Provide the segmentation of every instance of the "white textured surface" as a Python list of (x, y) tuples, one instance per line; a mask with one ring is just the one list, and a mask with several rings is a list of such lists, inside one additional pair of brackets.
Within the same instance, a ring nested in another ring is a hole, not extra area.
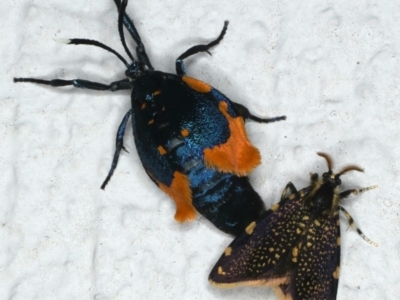
[[(115, 131), (131, 102), (127, 92), (109, 93), (78, 90), (71, 88), (57, 89), (29, 84), (12, 84), (12, 77), (81, 78), (108, 83), (123, 77), (124, 66), (113, 56), (99, 49), (56, 44), (52, 38), (85, 37), (100, 40), (122, 53), (116, 27), (116, 11), (112, 0), (3, 1), (0, 5), (0, 51), (2, 70), (0, 77), (1, 194), (0, 207), (0, 299), (277, 299), (270, 288), (242, 288), (234, 290), (217, 290), (206, 282), (209, 271), (231, 239), (214, 228), (202, 217), (189, 224), (179, 225), (173, 221), (174, 205), (145, 175), (137, 156), (130, 130), (125, 143), (130, 152), (122, 154), (118, 168), (105, 192), (99, 188), (109, 169), (114, 149)], [(235, 1), (149, 0), (130, 2), (127, 12), (134, 18), (153, 64), (159, 70), (174, 72), (174, 59), (190, 46), (207, 41), (217, 36), (226, 18), (231, 22), (224, 41), (212, 51), (213, 57), (202, 53), (187, 61), (188, 74), (210, 83), (234, 100), (244, 104), (261, 116), (287, 115), (288, 121), (271, 125), (247, 124), (249, 135), (262, 152), (263, 164), (250, 176), (255, 187), (269, 206), (278, 201), (281, 191), (290, 179), (300, 189), (308, 184), (308, 173), (325, 171), (325, 162), (314, 153), (322, 150), (332, 155), (338, 167), (352, 162), (366, 168), (365, 174), (353, 172), (343, 177), (344, 187), (360, 187), (378, 184), (379, 189), (346, 200), (344, 205), (368, 237), (379, 243), (378, 249), (370, 246), (342, 222), (342, 263), (338, 299), (400, 299), (400, 221), (399, 217), (400, 123), (400, 2), (391, 0), (369, 1)]]

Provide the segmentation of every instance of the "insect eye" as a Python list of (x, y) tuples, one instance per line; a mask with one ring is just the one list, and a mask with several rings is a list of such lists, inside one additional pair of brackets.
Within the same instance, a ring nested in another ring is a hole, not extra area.
[(341, 185), (342, 182), (340, 178), (335, 178), (335, 181), (336, 185)]
[(322, 176), (324, 178), (328, 178), (330, 174), (327, 172), (325, 173), (323, 173)]

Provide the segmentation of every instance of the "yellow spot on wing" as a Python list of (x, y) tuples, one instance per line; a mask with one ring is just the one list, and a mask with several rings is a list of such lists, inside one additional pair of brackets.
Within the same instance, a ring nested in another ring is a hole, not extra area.
[(232, 248), (230, 247), (226, 248), (226, 250), (224, 252), (225, 256), (230, 256), (232, 252)]
[(218, 274), (221, 275), (226, 275), (226, 272), (223, 271), (222, 267), (218, 267)]
[(295, 246), (292, 250), (292, 260), (293, 262), (297, 262), (298, 250), (300, 250), (296, 247)]
[(256, 226), (256, 222), (254, 221), (248, 225), (245, 230), (247, 234), (251, 235), (253, 233), (254, 229)]
[(336, 279), (340, 278), (339, 277), (339, 275), (340, 269), (338, 265), (333, 273), (333, 277)]
[(274, 205), (270, 208), (270, 210), (275, 212), (276, 211), (277, 211), (279, 207), (279, 203), (278, 203)]

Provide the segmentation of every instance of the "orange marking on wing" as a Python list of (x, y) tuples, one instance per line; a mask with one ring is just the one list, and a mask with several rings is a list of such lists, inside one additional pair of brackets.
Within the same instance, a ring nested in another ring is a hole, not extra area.
[(156, 90), (153, 94), (153, 96), (156, 96), (160, 94), (161, 92), (161, 90)]
[(159, 147), (158, 145), (158, 150), (161, 155), (165, 155), (167, 152), (164, 147), (160, 145)]
[(230, 136), (226, 143), (204, 150), (204, 157), (206, 165), (211, 168), (214, 168), (222, 172), (233, 173), (239, 176), (245, 176), (261, 163), (261, 159), (260, 153), (257, 148), (254, 147), (248, 139), (244, 126), (244, 122), (241, 116), (234, 118), (230, 116), (227, 110), (228, 106), (226, 102), (222, 101), (219, 104), (219, 109), (229, 122)]
[(159, 187), (175, 201), (176, 205), (176, 212), (174, 217), (176, 221), (181, 222), (190, 221), (195, 219), (197, 213), (195, 209), (192, 204), (192, 199), (191, 190), (188, 177), (184, 174), (183, 174), (175, 170), (174, 174), (174, 178), (171, 185), (167, 186), (159, 182), (158, 183)]
[(152, 120), (149, 120), (147, 124), (150, 125), (154, 123), (154, 119), (150, 119)]
[(184, 137), (187, 137), (189, 134), (189, 130), (188, 129), (184, 129), (181, 131), (181, 135)]
[(145, 109), (147, 105), (145, 104), (147, 103), (142, 103), (141, 108), (141, 110)]
[(183, 75), (182, 80), (193, 89), (199, 92), (203, 93), (207, 93), (211, 91), (212, 87), (209, 85), (201, 81), (190, 77), (184, 76)]

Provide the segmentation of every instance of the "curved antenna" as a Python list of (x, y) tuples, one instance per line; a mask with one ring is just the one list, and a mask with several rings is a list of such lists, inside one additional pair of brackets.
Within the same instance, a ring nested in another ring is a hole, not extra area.
[(127, 5), (128, 0), (123, 0), (120, 7), (119, 6), (118, 25), (118, 29), (121, 41), (125, 51), (132, 61), (136, 61), (135, 60), (133, 57), (126, 44), (124, 35), (123, 30), (123, 20), (125, 13), (125, 12)]
[(354, 171), (363, 172), (365, 171), (361, 168), (355, 165), (351, 165), (343, 167), (341, 171), (338, 174), (338, 176), (340, 176), (349, 171)]
[(90, 45), (98, 47), (107, 50), (107, 51), (112, 53), (118, 57), (125, 65), (127, 67), (129, 67), (129, 65), (125, 59), (117, 52), (108, 46), (102, 43), (95, 40), (87, 39), (81, 39), (75, 38), (73, 39), (54, 39), (56, 42), (74, 45)]
[[(131, 18), (125, 12), (123, 22), (127, 30), (128, 30), (132, 37), (135, 42), (139, 44), (140, 42), (141, 44), (141, 39), (135, 27)], [(114, 0), (114, 1), (118, 9), (118, 11), (121, 5), (121, 0)]]
[(332, 171), (333, 165), (333, 161), (331, 157), (327, 154), (322, 152), (317, 152), (317, 156), (318, 155), (322, 157), (326, 159), (324, 160), (326, 160), (329, 171)]
[[(134, 41), (137, 45), (136, 51), (139, 64), (140, 65), (142, 70), (143, 70), (146, 65), (150, 70), (154, 70), (154, 69), (147, 55), (144, 45), (141, 40), (140, 36), (136, 29), (132, 20), (127, 13), (125, 13), (123, 19), (123, 23), (125, 27), (128, 31)], [(121, 0), (114, 0), (115, 3), (118, 9), (120, 8), (121, 4)]]

